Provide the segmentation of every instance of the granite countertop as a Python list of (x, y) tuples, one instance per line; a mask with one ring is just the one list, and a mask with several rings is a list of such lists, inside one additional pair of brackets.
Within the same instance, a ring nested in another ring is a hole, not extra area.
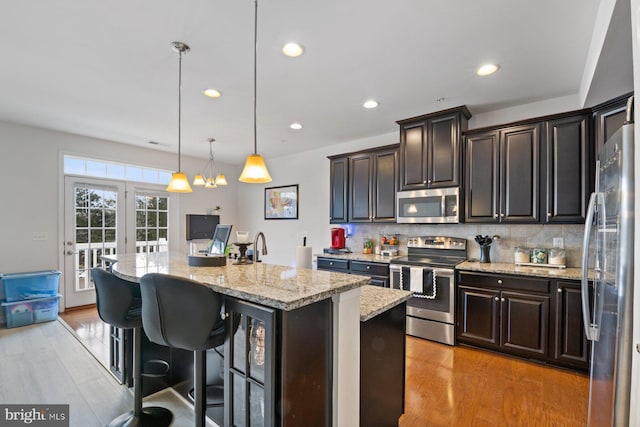
[(397, 289), (383, 288), (378, 286), (366, 285), (361, 288), (360, 305), (360, 319), (362, 323), (406, 301), (412, 297), (412, 292)]
[(204, 283), (216, 292), (277, 309), (291, 310), (323, 300), (340, 293), (369, 284), (369, 277), (335, 272), (301, 269), (285, 266), (256, 263), (249, 265), (233, 265), (231, 260), (227, 260), (227, 265), (222, 267), (189, 267), (187, 256), (181, 253), (159, 252), (147, 254), (126, 254), (103, 256), (104, 259), (114, 262), (113, 269), (114, 274), (127, 280), (138, 282), (144, 274), (153, 272), (174, 275)]
[[(470, 261), (466, 261), (456, 266), (456, 270), (463, 270), (493, 273), (499, 273), (542, 277), (567, 279), (574, 280), (582, 280), (582, 268), (551, 268), (524, 266), (520, 266), (510, 263), (483, 263)], [(589, 272), (589, 279), (595, 278), (594, 273), (591, 269)]]
[(314, 254), (317, 257), (342, 259), (362, 261), (368, 262), (389, 263), (392, 259), (401, 257), (403, 255), (389, 256), (384, 256), (373, 254), (367, 254), (352, 252), (354, 253), (327, 254), (329, 253)]

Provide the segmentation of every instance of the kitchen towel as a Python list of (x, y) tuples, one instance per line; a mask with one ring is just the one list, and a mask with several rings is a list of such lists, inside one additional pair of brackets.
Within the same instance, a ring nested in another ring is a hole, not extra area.
[(416, 293), (423, 293), (423, 267), (410, 267), (410, 291)]
[(312, 247), (308, 246), (297, 246), (296, 253), (296, 268), (305, 268), (312, 269)]

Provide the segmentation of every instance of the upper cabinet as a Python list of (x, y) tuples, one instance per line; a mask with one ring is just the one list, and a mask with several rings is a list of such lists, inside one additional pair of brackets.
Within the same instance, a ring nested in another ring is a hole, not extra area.
[(595, 137), (594, 152), (595, 158), (597, 161), (599, 150), (604, 144), (615, 132), (621, 128), (626, 118), (626, 114), (627, 102), (629, 98), (634, 93), (629, 93), (593, 107), (593, 117), (595, 125)]
[(398, 177), (398, 144), (358, 152), (330, 157), (330, 223), (365, 222), (396, 222), (396, 197)]
[(347, 201), (348, 171), (349, 159), (345, 156), (340, 157), (330, 158), (330, 223), (346, 223), (348, 219), (348, 206)]
[(465, 105), (447, 110), (403, 120), (397, 122), (400, 126), (400, 191), (455, 186), (460, 185), (461, 143), (461, 132), (467, 129), (467, 123), (471, 115)]
[(586, 113), (558, 119), (546, 121), (544, 125), (546, 137), (542, 150), (542, 195), (541, 199), (542, 217), (542, 223), (584, 223), (590, 190), (593, 186), (592, 167), (590, 124), (590, 115)]
[(588, 196), (593, 186), (591, 146), (590, 120), (588, 110), (582, 110), (499, 127), (470, 131), (465, 134), (465, 222), (486, 223), (584, 223)]
[(497, 222), (506, 223), (537, 222), (539, 214), (539, 191), (540, 127), (539, 123), (486, 131), (466, 136), (466, 171), (465, 194), (466, 206), (465, 210), (466, 222)]

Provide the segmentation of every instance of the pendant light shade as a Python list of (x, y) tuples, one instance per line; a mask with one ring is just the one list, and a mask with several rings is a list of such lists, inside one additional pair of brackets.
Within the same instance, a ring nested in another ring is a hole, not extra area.
[(215, 181), (218, 186), (223, 186), (228, 185), (228, 183), (224, 174), (218, 173), (216, 177)]
[(190, 50), (189, 46), (181, 42), (173, 42), (171, 45), (174, 50), (179, 54), (179, 64), (178, 87), (178, 170), (172, 174), (172, 177), (170, 182), (166, 188), (166, 191), (171, 192), (175, 192), (188, 193), (192, 192), (192, 189), (187, 178), (185, 173), (181, 172), (181, 80), (182, 56)]
[(197, 174), (195, 177), (193, 182), (192, 185), (197, 186), (204, 186), (206, 183), (206, 181), (203, 175), (201, 174)]
[(263, 157), (257, 153), (257, 95), (257, 14), (258, 10), (257, 0), (255, 0), (254, 33), (254, 95), (253, 99), (254, 139), (254, 150), (253, 154), (247, 156), (244, 168), (240, 177), (239, 176), (239, 181), (247, 183), (267, 183), (273, 181), (266, 167)]

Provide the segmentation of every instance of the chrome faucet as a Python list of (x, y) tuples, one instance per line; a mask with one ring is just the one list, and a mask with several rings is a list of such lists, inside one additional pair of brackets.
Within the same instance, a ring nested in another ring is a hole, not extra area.
[(254, 242), (254, 251), (253, 262), (259, 262), (259, 252), (257, 249), (258, 241), (260, 236), (262, 236), (262, 246), (261, 250), (263, 255), (267, 255), (268, 253), (266, 243), (266, 238), (263, 232), (258, 232), (256, 235)]

